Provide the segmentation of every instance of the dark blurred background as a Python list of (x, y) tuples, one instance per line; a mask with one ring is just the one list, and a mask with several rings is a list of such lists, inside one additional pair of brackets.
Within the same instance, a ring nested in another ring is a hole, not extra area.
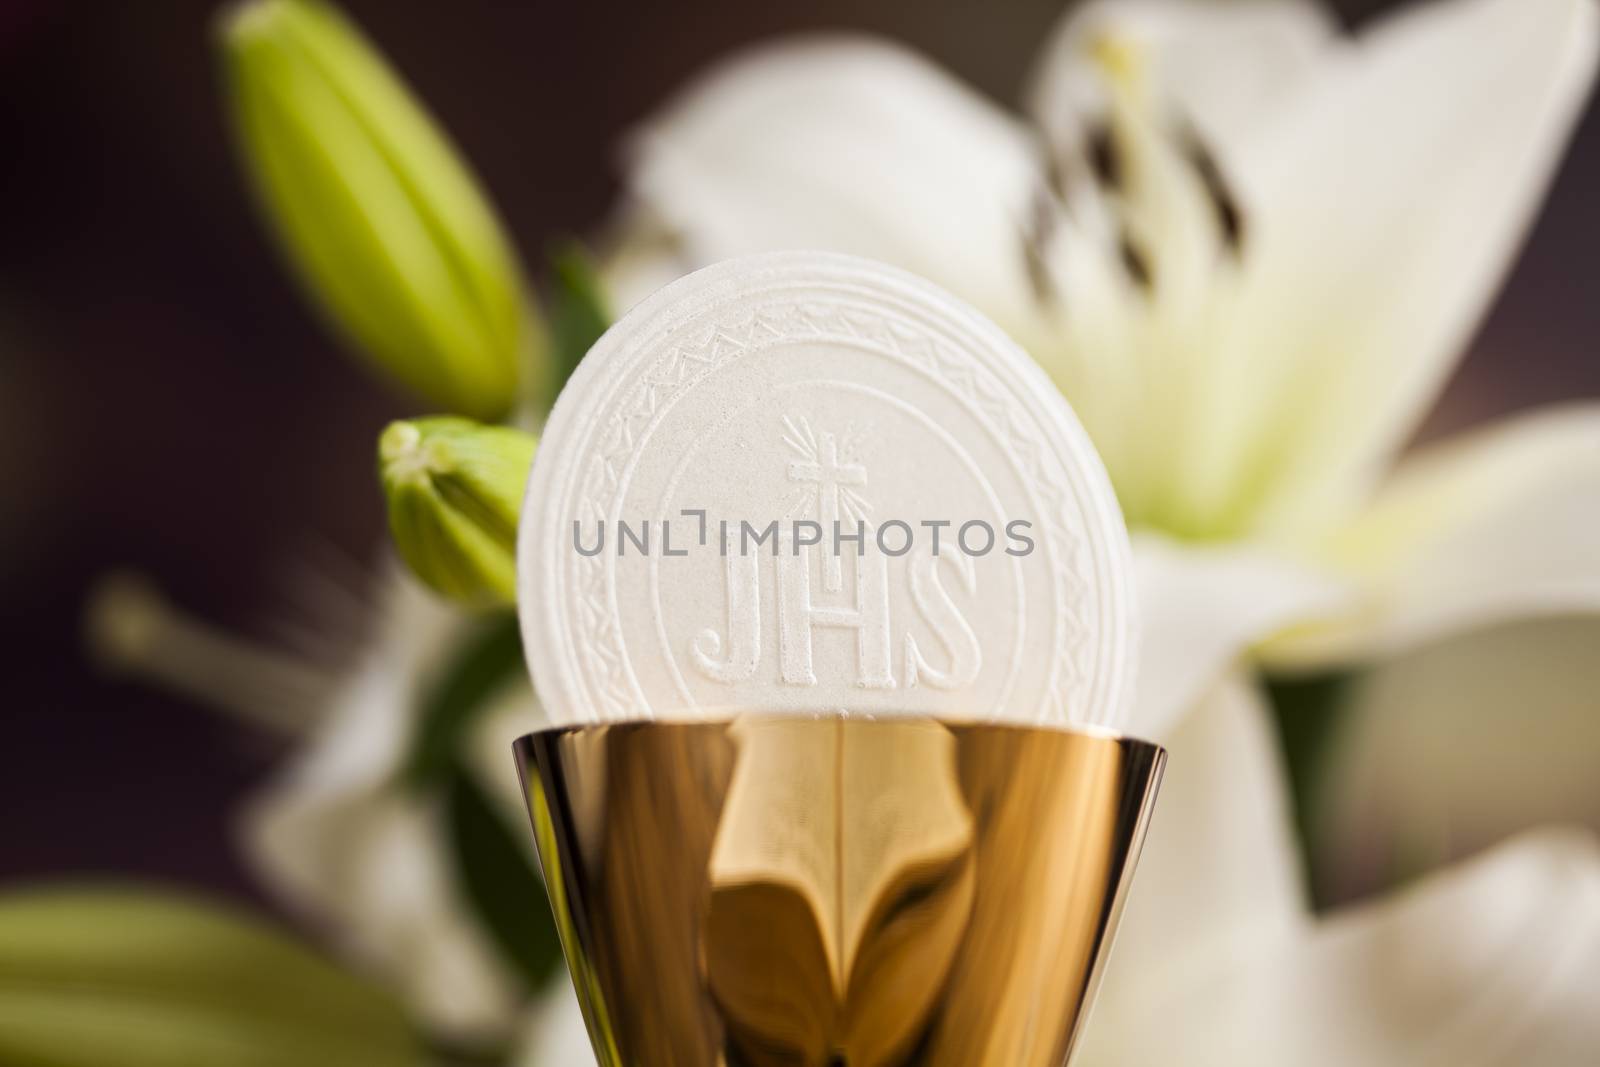
[[(418, 411), (344, 358), (305, 309), (253, 218), (223, 123), (210, 38), (213, 2), (0, 2), (0, 587), (4, 733), (0, 735), (0, 881), (89, 873), (178, 881), (256, 899), (228, 832), (233, 805), (282, 753), (261, 736), (197, 704), (95, 671), (82, 649), (82, 603), (97, 577), (115, 567), (151, 574), (183, 609), (268, 641), (307, 617), (296, 592), (310, 573), (352, 584), (382, 546), (382, 513), (373, 471), (373, 439), (386, 419)], [(427, 101), (483, 176), (531, 265), (553, 239), (594, 229), (615, 193), (615, 138), (707, 62), (744, 43), (798, 30), (850, 28), (888, 33), (922, 50), (1004, 103), (1016, 102), (1034, 52), (1063, 7), (1053, 0), (944, 6), (917, 0), (812, 3), (514, 4), (348, 0), (347, 6)], [(1600, 114), (1591, 109), (1525, 256), (1425, 435), (1559, 398), (1600, 396), (1600, 202)], [(1390, 5), (1351, 1), (1335, 5), (1354, 24)], [(359, 635), (325, 631), (323, 652), (332, 659)]]

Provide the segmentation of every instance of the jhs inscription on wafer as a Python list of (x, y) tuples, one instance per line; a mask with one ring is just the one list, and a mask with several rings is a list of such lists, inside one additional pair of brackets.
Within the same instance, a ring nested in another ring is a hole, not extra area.
[[(954, 691), (976, 682), (983, 662), (982, 647), (971, 624), (941, 579), (940, 557), (953, 561), (949, 572), (971, 598), (979, 595), (977, 570), (971, 559), (996, 551), (997, 531), (986, 519), (870, 520), (865, 464), (844, 459), (834, 433), (814, 433), (803, 415), (784, 416), (782, 440), (801, 457), (787, 464), (788, 481), (808, 487), (789, 498), (784, 517), (758, 523), (746, 518), (716, 520), (713, 540), (707, 508), (679, 509), (691, 532), (674, 548), (672, 519), (660, 520), (653, 540), (651, 520), (615, 522), (615, 554), (649, 554), (654, 544), (664, 557), (686, 557), (696, 550), (715, 550), (724, 560), (725, 624), (701, 629), (688, 644), (694, 668), (706, 678), (726, 685), (754, 678), (763, 659), (762, 588), (768, 585), (776, 602), (779, 677), (786, 685), (817, 686), (813, 628), (841, 628), (858, 634), (852, 684), (867, 689), (927, 686)], [(947, 653), (948, 663), (937, 667), (910, 630), (904, 631), (900, 678), (895, 674), (891, 653), (893, 634), (890, 581), (904, 581), (918, 618)], [(1030, 520), (1014, 519), (1005, 524), (1006, 555), (1026, 556), (1035, 549)], [(591, 557), (606, 551), (607, 524), (597, 521), (586, 544), (581, 520), (573, 520), (573, 551)], [(823, 596), (844, 593), (847, 554), (853, 571), (853, 588), (846, 602), (813, 599), (812, 572), (818, 571)], [(900, 573), (891, 577), (892, 561), (908, 557)]]

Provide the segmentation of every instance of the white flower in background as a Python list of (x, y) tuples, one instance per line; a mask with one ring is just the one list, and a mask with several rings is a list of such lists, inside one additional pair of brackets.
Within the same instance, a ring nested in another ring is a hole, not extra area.
[(1084, 6), (1053, 39), (1034, 84), (1032, 125), (1001, 112), (909, 53), (871, 40), (824, 39), (763, 50), (717, 69), (633, 138), (629, 185), (633, 234), (612, 275), (624, 301), (686, 269), (732, 255), (787, 245), (834, 248), (895, 262), (943, 284), (1004, 324), (1055, 377), (1096, 441), (1154, 576), (1205, 593), (1203, 635), (1178, 615), (1199, 596), (1151, 596), (1152, 680), (1143, 688), (1137, 726), (1156, 734), (1194, 701), (1238, 648), (1308, 617), (1326, 625), (1274, 645), (1279, 660), (1310, 667), (1403, 650), (1455, 629), (1495, 619), (1600, 607), (1600, 552), (1583, 533), (1600, 503), (1594, 464), (1600, 409), (1583, 407), (1496, 430), (1389, 468), (1443, 383), (1528, 225), (1592, 81), (1595, 9), (1588, 0), (1465, 0), (1416, 8), (1349, 40), (1312, 6), (1286, 1), (1218, 3), (1129, 1)]
[[(501, 1033), (520, 1007), (518, 987), (459, 888), (448, 828), (438, 796), (409, 793), (397, 782), (414, 739), (422, 693), (473, 621), (395, 568), (381, 583), (375, 639), (351, 672), (338, 682), (308, 742), (245, 811), (240, 829), (249, 857), (268, 886), (331, 934), (338, 946), (387, 975), (427, 1024), (447, 1034), (485, 1038)], [(505, 801), (501, 806), (519, 829), (525, 823), (509, 753), (511, 742), (537, 714), (529, 686), (519, 681), (508, 688), (475, 732), (474, 751), (499, 758), (473, 761)]]
[[(247, 857), (271, 890), (315, 927), (326, 932), (344, 955), (387, 979), (421, 1021), (437, 1034), (474, 1043), (498, 1040), (510, 1032), (523, 1008), (523, 993), (463, 891), (440, 794), (408, 791), (400, 780), (415, 741), (424, 694), (476, 624), (474, 618), (431, 594), (397, 566), (388, 566), (376, 580), (376, 601), (347, 626), (376, 628), (348, 672), (331, 678), (283, 653), (270, 652), (186, 617), (143, 583), (116, 578), (100, 588), (90, 611), (91, 640), (104, 661), (164, 683), (270, 730), (306, 741), (244, 811), (239, 827)], [(539, 716), (531, 690), (520, 671), (496, 694), (469, 733), (464, 757), (509, 824), (520, 831), (527, 822), (510, 754), (511, 741)], [(516, 838), (532, 852), (531, 835), (519, 833)]]
[[(1380, 903), (1317, 920), (1306, 905), (1276, 747), (1252, 664), (1307, 669), (1406, 662), (1426, 646), (1477, 629), (1600, 612), (1600, 406), (1536, 413), (1396, 461), (1462, 351), (1527, 228), (1587, 94), (1595, 66), (1596, 10), (1591, 0), (1461, 0), (1417, 6), (1348, 38), (1306, 3), (1114, 1), (1081, 7), (1047, 47), (1025, 120), (1003, 113), (906, 51), (865, 39), (823, 39), (762, 49), (714, 70), (632, 141), (624, 243), (611, 272), (621, 305), (695, 265), (777, 247), (825, 247), (890, 261), (936, 281), (997, 319), (1051, 372), (1097, 442), (1135, 532), (1146, 635), (1135, 731), (1165, 739), (1172, 751), (1169, 777), (1083, 1061), (1110, 1064), (1591, 1064), (1600, 1045), (1600, 859), (1586, 834), (1531, 834)], [(1427, 713), (1435, 730), (1404, 753), (1422, 776), (1452, 741), (1446, 721), (1456, 690), (1412, 688), (1396, 713)], [(1506, 686), (1523, 721), (1563, 710), (1552, 691)], [(1522, 661), (1482, 647), (1479, 674), (1525, 679)], [(1600, 680), (1591, 661), (1564, 687), (1593, 694)]]

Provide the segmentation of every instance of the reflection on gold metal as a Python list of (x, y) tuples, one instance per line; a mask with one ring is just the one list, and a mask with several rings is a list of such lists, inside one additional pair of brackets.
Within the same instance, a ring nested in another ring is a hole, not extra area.
[(721, 722), (627, 724), (546, 731), (518, 741), (517, 756), (569, 964), (602, 1067), (1060, 1067), (1068, 1055), (1097, 982), (1154, 799), (1165, 753), (1149, 743), (1081, 732), (913, 720), (748, 716)]

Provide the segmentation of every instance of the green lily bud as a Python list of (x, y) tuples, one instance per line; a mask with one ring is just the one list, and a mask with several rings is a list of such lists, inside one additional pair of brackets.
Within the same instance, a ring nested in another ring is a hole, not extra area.
[(0, 1062), (17, 1065), (94, 1064), (106, 1067), (165, 1067), (172, 1064), (272, 1063), (335, 1067), (358, 1063), (375, 1067), (419, 1067), (425, 1056), (402, 1010), (390, 998), (264, 923), (229, 909), (166, 893), (65, 887), (9, 893), (0, 899)]
[(537, 441), (532, 435), (509, 427), (484, 425), (451, 416), (394, 422), (380, 435), (380, 473), (387, 499), (390, 530), (399, 552), (419, 578), (445, 596), (477, 607), (515, 602), (515, 541), (520, 508)]
[(338, 11), (315, 0), (251, 0), (229, 11), (222, 24), (221, 41), (231, 117), (264, 213), (309, 294), (348, 342), (389, 375), (443, 409), (486, 419), (500, 419), (517, 403), (520, 383), (542, 390), (548, 373), (531, 374), (529, 365), (542, 343), (516, 257), (478, 183), (440, 130), (382, 57)]

